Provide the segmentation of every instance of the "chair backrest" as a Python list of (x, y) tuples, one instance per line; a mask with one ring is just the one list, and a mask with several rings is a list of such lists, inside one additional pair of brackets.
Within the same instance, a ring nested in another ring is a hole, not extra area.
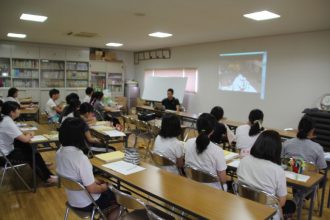
[(210, 183), (219, 182), (219, 178), (211, 173), (197, 169), (197, 168), (187, 165), (184, 168), (185, 173), (187, 177), (198, 182), (205, 183)]
[(139, 131), (146, 132), (150, 130), (150, 126), (147, 122), (139, 120), (135, 120), (134, 122), (135, 122), (136, 127)]
[(131, 209), (135, 210), (140, 209), (146, 209), (146, 205), (140, 200), (128, 194), (122, 192), (112, 186), (109, 186), (110, 190), (114, 193), (116, 198), (116, 202), (123, 207), (124, 207), (127, 209)]
[(175, 166), (176, 164), (175, 162), (168, 158), (162, 155), (155, 152), (149, 151), (149, 153), (151, 156), (152, 161), (158, 166)]
[(233, 186), (235, 193), (241, 197), (266, 205), (279, 207), (279, 203), (277, 197), (266, 192), (247, 185), (243, 183), (239, 182), (235, 182), (234, 181)]
[(147, 211), (148, 219), (151, 220), (167, 220), (159, 216), (155, 213), (149, 209), (148, 210), (148, 205), (147, 207)]

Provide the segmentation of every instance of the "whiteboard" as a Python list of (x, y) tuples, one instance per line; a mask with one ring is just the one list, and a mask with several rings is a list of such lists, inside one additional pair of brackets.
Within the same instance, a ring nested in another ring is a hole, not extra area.
[(186, 86), (187, 81), (187, 77), (155, 77), (149, 76), (145, 78), (144, 87), (142, 98), (142, 99), (152, 101), (161, 101), (165, 98), (167, 97), (167, 91), (170, 87), (174, 90), (174, 97), (178, 99), (180, 103), (182, 103)]

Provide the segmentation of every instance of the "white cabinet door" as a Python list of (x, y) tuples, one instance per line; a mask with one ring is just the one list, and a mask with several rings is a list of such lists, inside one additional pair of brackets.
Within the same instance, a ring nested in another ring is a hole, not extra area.
[(40, 98), (39, 109), (40, 113), (44, 113), (45, 111), (46, 104), (50, 97), (49, 96), (49, 90), (40, 90)]
[(13, 45), (12, 48), (12, 57), (14, 58), (18, 58), (35, 59), (39, 59), (39, 48), (35, 46), (29, 46)]
[(11, 56), (11, 45), (5, 44), (0, 44), (0, 57), (5, 58), (10, 58)]
[(123, 63), (119, 62), (108, 62), (106, 63), (107, 69), (107, 71), (105, 72), (112, 73), (123, 73)]
[(107, 72), (107, 69), (106, 62), (102, 61), (90, 61), (90, 71), (93, 72)]
[(40, 47), (40, 58), (42, 59), (59, 60), (65, 60), (65, 49), (63, 48), (55, 48), (51, 47), (47, 48), (46, 47), (42, 47), (41, 49)]
[(66, 60), (69, 61), (89, 61), (89, 49), (87, 48), (67, 48), (66, 51)]

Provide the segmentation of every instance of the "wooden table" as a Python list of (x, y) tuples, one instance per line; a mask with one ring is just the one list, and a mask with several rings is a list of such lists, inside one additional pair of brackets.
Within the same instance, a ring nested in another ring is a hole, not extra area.
[(32, 119), (36, 121), (39, 121), (39, 108), (37, 107), (33, 107), (29, 108), (24, 108), (20, 109), (20, 113), (21, 117), (20, 118), (24, 119), (22, 120), (27, 120)]
[(91, 161), (92, 165), (99, 169), (117, 179), (119, 188), (122, 182), (137, 190), (148, 195), (150, 197), (154, 198), (181, 210), (200, 219), (267, 219), (271, 217), (276, 213), (275, 209), (269, 207), (234, 195), (191, 180), (187, 178), (167, 172), (149, 164), (141, 163), (141, 166), (145, 167), (146, 169), (140, 172), (125, 176), (102, 166), (105, 163), (94, 157)]
[[(322, 174), (314, 172), (304, 172), (304, 175), (307, 175), (311, 177), (305, 182), (295, 180), (288, 178), (286, 178), (287, 182), (287, 186), (291, 187), (295, 189), (299, 190), (299, 200), (297, 206), (298, 207), (297, 214), (299, 220), (301, 219), (301, 214), (302, 210), (303, 202), (306, 196), (310, 195), (311, 196), (311, 200), (309, 210), (309, 214), (308, 219), (311, 220), (312, 218), (312, 214), (314, 206), (314, 199), (317, 188), (319, 184), (322, 180), (324, 176)], [(237, 168), (228, 166), (228, 169), (232, 172), (236, 172)]]
[[(33, 168), (32, 166), (33, 174), (33, 188), (32, 186), (33, 192), (36, 192), (37, 186), (36, 166), (35, 165), (35, 155), (36, 151), (41, 151), (39, 152), (46, 151), (54, 150), (56, 149), (49, 147), (40, 148), (36, 147), (39, 145), (43, 145), (53, 143), (58, 143), (58, 140), (46, 140), (48, 141), (44, 141), (30, 142), (32, 149), (32, 160)], [(50, 134), (50, 133), (55, 130), (50, 126), (47, 124), (38, 124), (37, 122), (31, 121), (27, 121), (23, 123), (26, 124), (29, 126), (37, 127), (37, 130), (33, 131), (34, 133), (34, 135), (39, 135)]]

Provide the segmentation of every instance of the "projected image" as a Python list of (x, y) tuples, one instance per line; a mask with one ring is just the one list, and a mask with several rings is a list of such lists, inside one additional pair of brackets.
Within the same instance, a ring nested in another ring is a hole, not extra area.
[(225, 91), (243, 92), (252, 93), (259, 93), (262, 100), (264, 97), (265, 86), (266, 72), (266, 52), (250, 52), (246, 53), (220, 54), (219, 75), (219, 89)]

